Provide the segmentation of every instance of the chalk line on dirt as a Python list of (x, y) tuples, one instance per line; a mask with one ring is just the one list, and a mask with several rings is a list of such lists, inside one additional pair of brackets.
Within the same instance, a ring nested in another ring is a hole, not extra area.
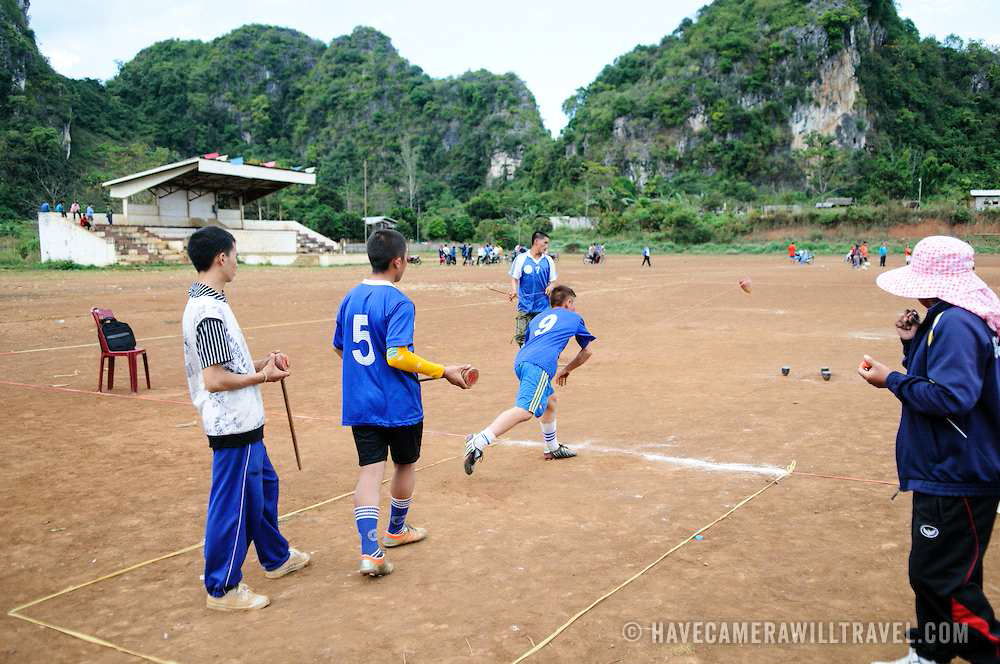
[[(36, 625), (54, 630), (80, 640), (159, 664), (178, 664), (172, 660), (164, 660), (151, 655), (138, 652), (89, 634), (21, 614), (24, 610), (50, 600), (155, 563), (199, 549), (203, 546), (204, 540), (197, 543), (118, 570), (89, 581), (74, 585), (57, 592), (42, 597), (8, 610), (7, 615)], [(280, 523), (294, 516), (352, 496), (355, 491), (350, 491), (292, 511), (277, 517)], [(457, 459), (456, 455), (416, 468), (416, 471), (424, 470)], [(387, 478), (382, 481), (383, 486), (391, 480)]]
[(732, 508), (713, 521), (696, 530), (683, 540), (664, 553), (651, 563), (616, 587), (598, 598), (586, 607), (574, 615), (543, 640), (516, 659), (512, 664), (518, 664), (540, 651), (583, 616), (605, 600), (628, 586), (669, 556), (693, 540), (697, 536), (705, 532), (727, 518), (739, 509), (775, 485), (783, 478), (791, 475), (794, 471), (796, 464), (794, 460), (782, 472), (782, 476), (774, 478), (762, 488), (744, 498)]
[[(336, 318), (323, 318), (246, 326), (242, 328), (244, 331), (266, 329), (323, 323), (334, 323)], [(0, 352), (0, 357), (14, 355), (84, 348), (97, 347), (97, 342), (42, 348), (14, 350)], [(477, 302), (421, 308), (420, 312), (436, 311), (485, 306), (506, 305), (510, 302), (498, 299)], [(663, 284), (647, 284), (608, 288), (594, 289), (587, 291), (581, 291), (582, 295), (628, 290), (635, 290), (654, 287), (659, 288), (665, 288)], [(136, 339), (137, 343), (142, 343), (180, 338), (182, 334), (172, 334)], [(693, 282), (678, 282), (676, 286), (686, 285)]]
[[(784, 477), (787, 473), (786, 469), (777, 466), (726, 462), (717, 462), (691, 457), (671, 456), (624, 448), (595, 445), (588, 442), (580, 443), (566, 443), (572, 446), (574, 450), (587, 450), (607, 454), (632, 456), (653, 462), (712, 472), (745, 473), (762, 475), (770, 477)], [(499, 443), (519, 446), (540, 448), (542, 444), (534, 441), (512, 440), (503, 440)]]

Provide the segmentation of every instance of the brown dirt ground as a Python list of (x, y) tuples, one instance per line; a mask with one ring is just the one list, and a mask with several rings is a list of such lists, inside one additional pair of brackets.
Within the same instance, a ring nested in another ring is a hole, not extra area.
[[(499, 444), (472, 478), (460, 469), (461, 435), (482, 427), (514, 398), (511, 306), (484, 286), (504, 287), (503, 268), (411, 267), (402, 285), (417, 304), (417, 350), (429, 358), (479, 365), (483, 376), (476, 389), (464, 393), (442, 383), (425, 384), (426, 429), (422, 465), (448, 460), (420, 472), (411, 520), (430, 529), (428, 541), (390, 553), (398, 572), (377, 581), (354, 574), (358, 544), (349, 497), (293, 517), (282, 525), (293, 544), (313, 553), (313, 565), (279, 581), (265, 580), (251, 553), (244, 568), (249, 585), (272, 596), (271, 607), (249, 615), (218, 614), (204, 609), (200, 553), (191, 552), (47, 601), (24, 613), (154, 656), (184, 662), (511, 662), (567, 619), (768, 482), (762, 475), (685, 468), (637, 453), (780, 466), (797, 459), (798, 471), (894, 481), (893, 439), (900, 407), (890, 394), (871, 389), (852, 373), (863, 351), (895, 364), (900, 356), (891, 321), (905, 304), (874, 287), (876, 271), (853, 272), (831, 257), (800, 269), (779, 257), (657, 257), (645, 272), (638, 257), (613, 257), (607, 266), (590, 267), (567, 255), (559, 266), (561, 281), (577, 288), (579, 309), (599, 339), (592, 362), (574, 375), (560, 396), (559, 439), (584, 446), (576, 460), (543, 464), (539, 448)], [(8, 608), (200, 541), (207, 498), (210, 454), (187, 398), (177, 334), (191, 272), (166, 270), (145, 272), (6, 273), (0, 293), (0, 392), (9, 420), (2, 437), (3, 462), (0, 588)], [(901, 644), (736, 646), (653, 644), (647, 635), (632, 644), (621, 635), (627, 621), (720, 620), (910, 621), (914, 614), (905, 573), (910, 498), (890, 499), (895, 487), (794, 475), (781, 482), (592, 610), (529, 662), (681, 662), (862, 661), (901, 653)], [(228, 295), (256, 353), (280, 347), (294, 362), (289, 386), (305, 470), (296, 472), (279, 388), (265, 387), (269, 451), (282, 480), (281, 511), (288, 512), (354, 489), (356, 458), (349, 431), (339, 426), (339, 361), (330, 348), (331, 323), (342, 295), (365, 274), (358, 266), (332, 269), (242, 268)], [(98, 356), (93, 345), (92, 305), (107, 306), (132, 325), (150, 353), (153, 388), (132, 399), (121, 365), (113, 397), (94, 394)], [(0, 662), (128, 662), (138, 659), (6, 616), (0, 620)], [(978, 272), (992, 284), (1000, 283), (1000, 258), (984, 257)], [(987, 592), (997, 597), (997, 557), (986, 558)], [(536, 424), (516, 429), (508, 438), (541, 443)], [(753, 276), (754, 293), (747, 297), (735, 284), (744, 275)], [(821, 365), (833, 369), (829, 384), (818, 377)]]

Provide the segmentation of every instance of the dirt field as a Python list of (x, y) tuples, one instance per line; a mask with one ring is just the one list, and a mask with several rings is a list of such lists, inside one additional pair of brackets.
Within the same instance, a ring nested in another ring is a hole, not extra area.
[[(480, 429), (514, 398), (512, 306), (485, 286), (506, 287), (504, 267), (410, 267), (401, 287), (417, 303), (417, 352), (438, 361), (474, 363), (483, 371), (479, 386), (464, 393), (442, 382), (425, 384), (426, 432), (411, 521), (431, 531), (426, 542), (388, 553), (398, 571), (383, 579), (360, 578), (351, 500), (357, 460), (349, 430), (340, 427), (340, 364), (330, 345), (334, 314), (345, 291), (366, 274), (361, 268), (242, 268), (227, 294), (257, 356), (280, 347), (294, 363), (288, 383), (305, 470), (296, 471), (279, 386), (265, 385), (266, 443), (282, 481), (281, 513), (310, 507), (282, 524), (291, 543), (314, 554), (312, 566), (278, 581), (265, 580), (252, 551), (243, 569), (249, 586), (272, 597), (271, 607), (245, 616), (206, 611), (198, 548), (36, 604), (20, 614), (162, 660), (186, 662), (512, 662), (597, 599), (772, 481), (794, 459), (797, 470), (575, 621), (529, 662), (860, 662), (902, 654), (905, 644), (747, 646), (653, 643), (657, 621), (913, 621), (912, 596), (906, 580), (910, 495), (895, 498), (893, 441), (900, 407), (890, 393), (869, 388), (853, 372), (864, 351), (896, 366), (900, 352), (891, 322), (905, 303), (875, 288), (876, 269), (856, 273), (829, 256), (803, 268), (774, 257), (653, 257), (655, 269), (639, 269), (640, 257), (617, 257), (597, 268), (568, 255), (559, 263), (560, 281), (577, 288), (579, 310), (598, 339), (593, 361), (572, 376), (560, 395), (559, 438), (581, 452), (576, 459), (543, 464), (538, 424), (524, 424), (491, 449), (472, 477), (463, 475), (460, 458), (464, 433)], [(6, 610), (200, 542), (208, 498), (210, 452), (188, 399), (180, 355), (179, 322), (193, 272), (171, 271), (3, 273), (0, 394), (9, 417), (3, 435), (1, 586)], [(95, 394), (98, 355), (89, 307), (107, 306), (130, 323), (149, 353), (154, 388), (131, 398), (121, 361), (113, 395)], [(138, 658), (5, 615), (0, 622), (0, 662), (130, 662)], [(986, 559), (987, 592), (1000, 599), (1000, 572), (995, 552)], [(984, 257), (977, 271), (992, 285), (1000, 284), (1000, 258)], [(644, 628), (636, 642), (623, 635), (632, 620)], [(742, 294), (736, 280), (751, 275), (754, 293)], [(816, 473), (888, 483), (819, 478)], [(832, 368), (832, 381), (820, 380), (820, 366)]]

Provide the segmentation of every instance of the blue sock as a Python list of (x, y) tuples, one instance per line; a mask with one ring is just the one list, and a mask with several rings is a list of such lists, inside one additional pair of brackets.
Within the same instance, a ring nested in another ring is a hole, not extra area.
[(356, 524), (359, 533), (362, 555), (374, 558), (380, 558), (384, 555), (378, 543), (378, 526), (379, 510), (378, 506), (363, 506), (354, 508)]
[(389, 535), (397, 535), (402, 531), (412, 498), (400, 499), (393, 497), (391, 503), (390, 517), (389, 524), (387, 531)]

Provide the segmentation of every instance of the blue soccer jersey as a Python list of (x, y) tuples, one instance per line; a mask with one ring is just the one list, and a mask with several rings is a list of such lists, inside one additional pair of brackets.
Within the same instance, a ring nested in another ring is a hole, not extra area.
[(557, 274), (554, 262), (550, 256), (543, 254), (537, 262), (531, 255), (529, 251), (518, 255), (512, 263), (509, 275), (513, 278), (518, 280), (518, 311), (532, 313), (546, 310), (549, 306), (548, 298), (545, 291), (549, 284), (556, 280)]
[(411, 300), (388, 281), (366, 279), (347, 294), (340, 306), (332, 344), (342, 351), (342, 424), (346, 426), (364, 425), (386, 427), (408, 426), (423, 420), (420, 386), (416, 375), (390, 367), (386, 360), (387, 348), (406, 347), (413, 352), (415, 308)]
[(571, 338), (575, 337), (581, 349), (597, 338), (588, 331), (581, 316), (575, 312), (564, 308), (557, 307), (545, 310), (538, 314), (529, 325), (525, 343), (516, 356), (514, 363), (515, 370), (518, 365), (525, 362), (533, 364), (545, 370), (551, 378), (555, 376), (559, 357)]

